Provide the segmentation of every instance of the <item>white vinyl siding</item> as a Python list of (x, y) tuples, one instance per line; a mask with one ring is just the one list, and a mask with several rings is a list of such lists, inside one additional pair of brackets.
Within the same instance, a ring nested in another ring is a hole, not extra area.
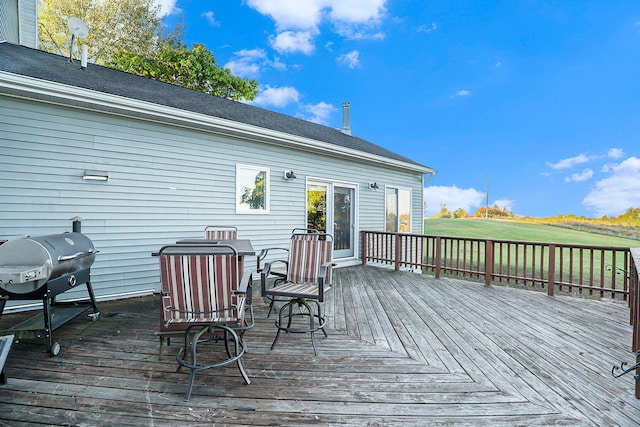
[[(313, 153), (216, 135), (211, 133), (115, 115), (32, 101), (0, 95), (0, 196), (2, 203), (0, 214), (0, 236), (41, 235), (71, 230), (71, 217), (82, 217), (82, 232), (91, 239), (99, 252), (92, 268), (92, 283), (98, 297), (104, 299), (150, 293), (158, 290), (158, 260), (150, 256), (152, 252), (179, 239), (204, 237), (204, 227), (213, 224), (238, 226), (240, 238), (250, 238), (256, 250), (274, 246), (287, 246), (291, 229), (306, 225), (306, 177), (359, 183), (359, 229), (384, 230), (384, 184), (412, 189), (414, 208), (412, 229), (420, 230), (421, 215), (416, 215), (415, 206), (422, 206), (421, 175)], [(263, 216), (236, 214), (236, 167), (237, 163), (258, 165), (271, 171), (269, 212)], [(81, 177), (87, 169), (109, 172), (109, 181), (86, 181)], [(60, 295), (60, 299), (83, 296), (83, 291), (79, 289)], [(297, 179), (284, 180), (284, 170), (294, 170)], [(370, 190), (367, 183), (374, 178), (382, 187), (378, 190)], [(247, 268), (255, 268), (255, 258), (247, 259)]]
[(0, 3), (0, 42), (5, 41), (10, 43), (17, 44), (32, 48), (37, 48), (37, 14), (38, 0), (2, 0)]

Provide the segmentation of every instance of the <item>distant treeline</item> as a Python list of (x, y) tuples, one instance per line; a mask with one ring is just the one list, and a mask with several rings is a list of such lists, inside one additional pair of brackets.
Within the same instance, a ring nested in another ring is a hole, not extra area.
[(629, 208), (625, 213), (618, 216), (603, 216), (599, 218), (588, 218), (584, 216), (578, 216), (574, 214), (564, 215), (559, 215), (554, 217), (536, 218), (527, 216), (521, 217), (515, 215), (505, 207), (501, 208), (497, 205), (488, 208), (484, 207), (477, 209), (473, 215), (460, 208), (453, 211), (448, 210), (445, 204), (443, 205), (436, 217), (441, 218), (469, 218), (473, 217), (477, 218), (510, 219), (537, 223), (556, 224), (560, 225), (562, 224), (581, 223), (587, 225), (591, 228), (595, 225), (608, 225), (634, 227), (640, 226), (640, 207), (633, 208)]
[(441, 206), (439, 213), (434, 217), (441, 218), (466, 218), (475, 217), (486, 218), (484, 217), (493, 218), (511, 218), (516, 216), (510, 211), (508, 211), (506, 207), (500, 208), (497, 204), (489, 208), (480, 208), (472, 215), (468, 213), (465, 209), (459, 208), (454, 211), (450, 211), (445, 204)]

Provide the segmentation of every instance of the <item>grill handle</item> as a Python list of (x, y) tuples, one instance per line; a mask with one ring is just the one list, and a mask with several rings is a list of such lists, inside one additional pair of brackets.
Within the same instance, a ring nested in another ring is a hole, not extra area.
[(94, 254), (100, 252), (92, 248), (86, 254), (83, 252), (79, 252), (71, 255), (63, 256), (59, 256), (58, 258), (58, 262), (70, 261), (79, 257), (82, 256)]

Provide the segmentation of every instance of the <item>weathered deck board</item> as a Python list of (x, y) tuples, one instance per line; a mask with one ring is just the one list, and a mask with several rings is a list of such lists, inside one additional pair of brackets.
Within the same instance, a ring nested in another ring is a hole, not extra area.
[[(232, 424), (245, 425), (383, 425), (387, 426), (458, 425), (510, 426), (515, 425), (637, 425), (640, 415), (640, 402), (634, 398), (632, 378), (612, 379), (611, 366), (631, 357), (629, 346), (631, 338), (627, 305), (609, 301), (595, 301), (558, 296), (549, 297), (542, 293), (392, 271), (371, 267), (350, 267), (336, 270), (334, 284), (326, 304), (329, 320), (329, 338), (318, 335), (319, 356), (314, 356), (308, 335), (284, 334), (273, 351), (269, 349), (275, 333), (273, 317), (266, 319), (266, 306), (256, 303), (257, 325), (245, 335), (250, 351), (242, 358), (253, 383), (245, 386), (235, 366), (198, 373), (191, 402), (182, 402), (188, 373), (176, 371), (175, 355), (181, 340), (175, 337), (159, 359), (159, 339), (154, 335), (158, 322), (158, 300), (154, 297), (100, 303), (102, 315), (96, 323), (80, 317), (54, 333), (63, 346), (58, 357), (49, 357), (43, 344), (15, 343), (7, 361), (8, 384), (0, 386), (0, 425), (91, 425), (148, 426)], [(0, 327), (12, 326), (25, 314), (19, 313), (0, 318)]]

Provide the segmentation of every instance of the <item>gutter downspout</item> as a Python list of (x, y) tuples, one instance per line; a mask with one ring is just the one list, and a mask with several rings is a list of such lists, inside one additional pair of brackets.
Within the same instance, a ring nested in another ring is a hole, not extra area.
[[(437, 172), (437, 171), (432, 169), (429, 173), (422, 176), (422, 183), (423, 193), (422, 200), (423, 204), (422, 213), (421, 230), (421, 234), (425, 234), (424, 225), (424, 192), (425, 184), (431, 180), (436, 176)], [(425, 179), (425, 176), (427, 176), (427, 179)]]

